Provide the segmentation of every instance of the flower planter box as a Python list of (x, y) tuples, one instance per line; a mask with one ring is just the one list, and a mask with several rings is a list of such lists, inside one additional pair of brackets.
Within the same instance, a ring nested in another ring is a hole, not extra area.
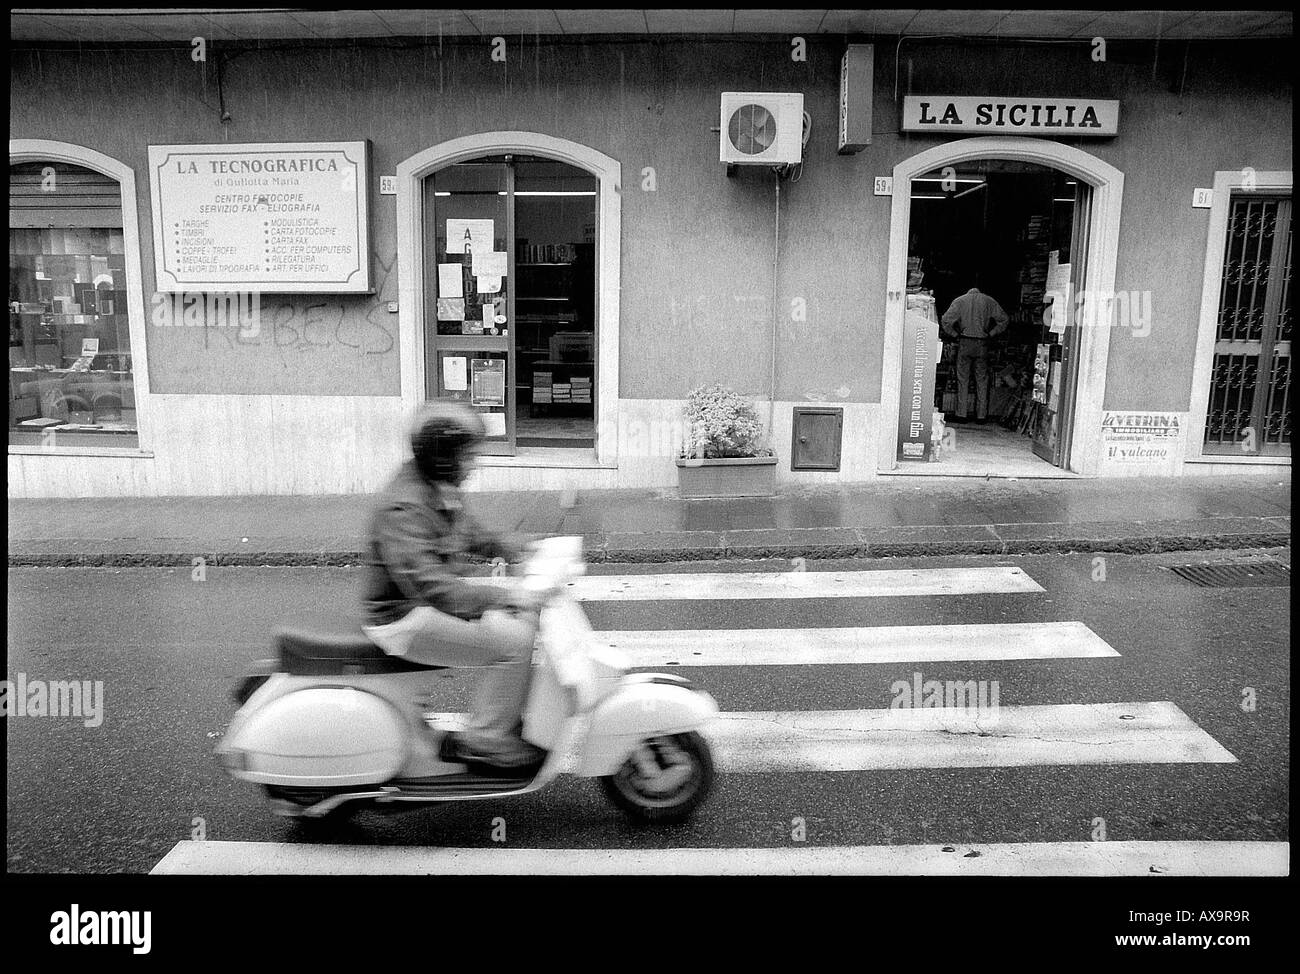
[(700, 459), (676, 459), (679, 475), (680, 496), (689, 498), (771, 496), (775, 495), (775, 469), (777, 457), (759, 457)]

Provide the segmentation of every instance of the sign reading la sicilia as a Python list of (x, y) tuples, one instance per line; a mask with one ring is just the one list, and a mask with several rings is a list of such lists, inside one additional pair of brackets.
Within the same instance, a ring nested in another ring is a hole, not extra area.
[(363, 141), (322, 143), (253, 143), (210, 145), (165, 145), (149, 147), (157, 290), (161, 292), (254, 291), (273, 293), (368, 293), (371, 289), (368, 231), (369, 144)]
[(1046, 98), (1010, 98), (981, 96), (905, 95), (901, 129), (905, 131), (942, 133), (963, 132), (1057, 136), (1114, 136), (1118, 127), (1119, 102), (1115, 100)]

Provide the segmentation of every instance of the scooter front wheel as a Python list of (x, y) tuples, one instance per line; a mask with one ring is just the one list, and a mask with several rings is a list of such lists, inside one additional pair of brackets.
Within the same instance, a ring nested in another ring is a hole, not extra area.
[(706, 798), (712, 786), (714, 775), (712, 756), (707, 742), (697, 731), (644, 740), (615, 774), (600, 778), (605, 793), (616, 806), (636, 818), (649, 822), (679, 822), (685, 820)]

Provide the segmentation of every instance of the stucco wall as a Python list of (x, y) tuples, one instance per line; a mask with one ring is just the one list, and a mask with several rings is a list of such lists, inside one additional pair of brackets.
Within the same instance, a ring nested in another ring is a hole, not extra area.
[[(60, 140), (91, 146), (136, 168), (146, 296), (154, 290), (145, 147), (150, 143), (371, 139), (375, 175), (393, 172), (398, 161), (438, 141), (492, 129), (528, 129), (582, 142), (623, 163), (622, 398), (679, 399), (695, 384), (718, 378), (754, 395), (767, 392), (773, 250), (773, 184), (766, 170), (728, 179), (717, 159), (718, 92), (725, 90), (802, 90), (814, 124), (801, 180), (782, 185), (778, 399), (878, 400), (889, 200), (871, 195), (871, 179), (937, 139), (897, 132), (900, 99), (905, 92), (1070, 95), (1120, 98), (1120, 136), (1075, 141), (1126, 173), (1117, 287), (1152, 292), (1155, 317), (1151, 336), (1113, 335), (1107, 408), (1187, 409), (1207, 212), (1189, 206), (1193, 187), (1209, 185), (1216, 168), (1290, 169), (1291, 95), (1281, 44), (1163, 45), (1154, 60), (1149, 45), (1111, 43), (1106, 63), (1092, 62), (1089, 45), (1000, 45), (907, 40), (877, 39), (874, 145), (854, 157), (835, 154), (840, 39), (809, 38), (807, 63), (791, 62), (789, 39), (564, 43), (511, 37), (506, 65), (492, 62), (487, 41), (326, 49), (298, 46), (242, 53), (224, 68), (223, 95), (232, 122), (220, 124), (215, 69), (192, 61), (188, 49), (16, 50), (11, 75), (11, 136)], [(379, 293), (374, 298), (285, 297), (277, 316), (297, 328), (213, 358), (204, 329), (149, 329), (152, 387), (160, 393), (198, 391), (310, 393), (323, 361), (352, 364), (354, 379), (316, 392), (398, 395), (396, 321), (382, 306), (396, 297), (394, 199), (373, 194), (372, 242)], [(273, 388), (241, 388), (247, 356), (276, 363)], [(807, 322), (790, 320), (791, 299), (805, 299)], [(642, 189), (644, 168), (653, 166), (656, 189)], [(332, 325), (301, 328), (310, 317)]]

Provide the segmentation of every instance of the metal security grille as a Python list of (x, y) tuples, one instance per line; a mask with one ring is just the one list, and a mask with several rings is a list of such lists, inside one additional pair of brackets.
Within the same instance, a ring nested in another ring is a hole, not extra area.
[(1291, 431), (1289, 392), (1291, 377), (1291, 327), (1290, 286), (1292, 274), (1291, 199), (1253, 194), (1234, 196), (1230, 208), (1212, 377), (1205, 436), (1205, 453), (1263, 455), (1290, 455)]
[(1171, 571), (1201, 587), (1228, 588), (1244, 587), (1285, 586), (1290, 585), (1291, 575), (1289, 567), (1272, 561), (1252, 563), (1184, 565), (1170, 567)]

